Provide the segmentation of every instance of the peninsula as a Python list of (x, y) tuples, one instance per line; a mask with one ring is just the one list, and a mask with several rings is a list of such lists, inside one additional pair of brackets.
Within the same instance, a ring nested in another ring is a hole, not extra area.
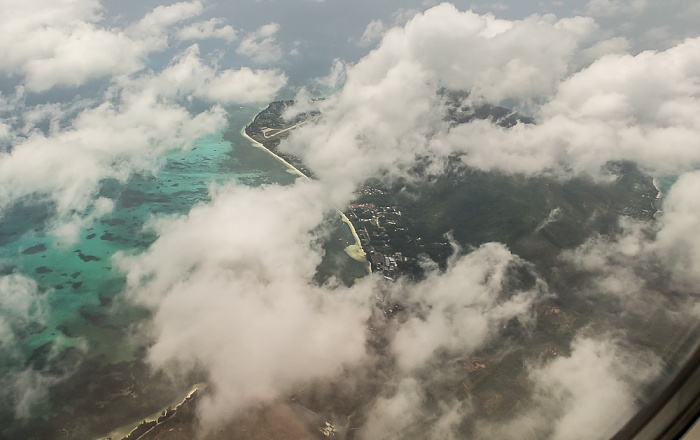
[[(275, 101), (269, 104), (267, 108), (260, 112), (249, 125), (242, 130), (241, 134), (255, 146), (263, 149), (279, 161), (292, 172), (306, 179), (314, 178), (312, 173), (307, 169), (299, 158), (295, 156), (279, 152), (278, 147), (282, 139), (289, 135), (293, 129), (320, 117), (320, 112), (299, 113), (290, 121), (285, 120), (283, 116), (284, 110), (293, 105), (294, 101), (287, 101)], [(367, 262), (366, 255), (357, 231), (353, 223), (341, 209), (336, 208), (342, 220), (349, 228), (355, 240), (355, 244), (348, 246), (345, 250), (350, 257), (361, 262)], [(367, 267), (368, 272), (372, 273), (372, 267), (369, 263)]]

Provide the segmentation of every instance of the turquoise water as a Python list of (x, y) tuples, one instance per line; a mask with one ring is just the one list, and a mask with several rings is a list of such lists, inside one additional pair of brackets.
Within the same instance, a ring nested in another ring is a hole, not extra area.
[[(8, 438), (46, 438), (61, 432), (63, 438), (85, 438), (106, 433), (161, 408), (182, 391), (183, 384), (174, 385), (166, 378), (153, 377), (141, 361), (148, 341), (134, 342), (135, 325), (147, 318), (147, 312), (123, 303), (119, 296), (124, 284), (124, 278), (112, 268), (111, 257), (117, 251), (141, 252), (157, 238), (142, 227), (153, 216), (187, 213), (195, 203), (208, 201), (210, 185), (235, 181), (244, 185), (291, 184), (296, 178), (264, 150), (254, 147), (240, 135), (240, 131), (260, 109), (240, 108), (231, 111), (229, 131), (199, 139), (188, 151), (170, 153), (163, 167), (155, 176), (134, 176), (128, 182), (104, 181), (99, 193), (116, 201), (113, 212), (81, 231), (79, 241), (69, 246), (58, 246), (52, 237), (43, 232), (48, 208), (41, 204), (18, 207), (0, 222), (0, 269), (3, 274), (18, 273), (35, 279), (47, 307), (48, 317), (45, 327), (35, 325), (23, 335), (20, 349), (24, 357), (15, 365), (9, 365), (0, 375), (30, 369), (61, 380), (49, 392), (43, 403), (35, 407), (33, 419), (24, 422), (14, 419), (9, 407), (0, 410), (0, 433)], [(347, 256), (342, 249), (353, 242), (350, 232), (338, 221), (325, 246), (327, 255), (319, 270), (322, 278), (335, 274), (348, 282), (364, 273), (364, 267)]]
[(653, 181), (655, 186), (659, 192), (656, 199), (652, 204), (656, 209), (655, 217), (662, 215), (664, 201), (666, 196), (669, 192), (673, 186), (678, 180), (678, 176), (668, 176), (664, 177), (654, 177)]
[(677, 182), (678, 178), (677, 176), (671, 176), (669, 177), (659, 177), (656, 179), (659, 185), (659, 189), (663, 195), (668, 193), (673, 185)]

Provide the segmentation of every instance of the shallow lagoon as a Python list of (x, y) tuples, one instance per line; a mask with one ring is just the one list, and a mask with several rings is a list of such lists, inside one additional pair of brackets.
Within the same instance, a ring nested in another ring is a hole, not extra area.
[[(176, 383), (163, 375), (154, 375), (142, 361), (148, 341), (140, 337), (139, 324), (145, 322), (147, 313), (124, 302), (120, 294), (124, 284), (123, 276), (112, 268), (111, 257), (117, 251), (139, 253), (157, 238), (143, 227), (152, 217), (185, 214), (194, 205), (209, 200), (209, 186), (234, 181), (243, 185), (288, 184), (297, 179), (264, 150), (254, 147), (240, 135), (240, 131), (260, 109), (248, 107), (233, 110), (228, 131), (198, 140), (188, 151), (170, 153), (159, 172), (153, 176), (134, 176), (125, 184), (115, 181), (104, 181), (99, 194), (116, 201), (114, 211), (82, 230), (78, 242), (68, 246), (58, 246), (53, 237), (44, 233), (48, 207), (39, 204), (16, 207), (0, 224), (0, 268), (3, 274), (16, 273), (33, 278), (38, 284), (38, 295), (46, 310), (44, 322), (28, 326), (21, 342), (21, 355), (9, 363), (1, 363), (0, 379), (6, 382), (16, 380), (20, 375), (30, 373), (38, 386), (48, 390), (48, 396), (33, 407), (32, 416), (24, 420), (16, 419), (9, 408), (0, 411), (1, 438), (82, 438), (99, 437), (123, 425), (127, 426), (166, 406), (201, 378), (191, 377)], [(343, 250), (355, 241), (346, 226), (338, 219), (324, 247), (328, 254), (319, 268), (320, 280), (335, 274), (348, 283), (364, 273), (364, 265), (351, 259)]]

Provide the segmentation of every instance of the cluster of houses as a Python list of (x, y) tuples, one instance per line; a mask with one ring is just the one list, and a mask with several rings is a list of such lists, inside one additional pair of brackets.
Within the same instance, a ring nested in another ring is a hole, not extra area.
[(382, 274), (386, 279), (394, 281), (400, 273), (399, 264), (410, 260), (402, 252), (396, 251), (392, 245), (390, 234), (406, 230), (401, 221), (401, 211), (393, 206), (377, 206), (373, 203), (356, 203), (350, 205), (346, 214), (355, 227), (362, 246), (366, 253), (373, 272)]

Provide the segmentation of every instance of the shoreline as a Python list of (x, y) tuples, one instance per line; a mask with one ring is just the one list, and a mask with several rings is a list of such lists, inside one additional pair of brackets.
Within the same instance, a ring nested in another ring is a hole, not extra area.
[(662, 197), (662, 191), (661, 191), (659, 182), (657, 178), (658, 177), (653, 177), (652, 180), (652, 184), (657, 191), (656, 199), (661, 199)]
[[(355, 256), (361, 256), (363, 262), (367, 263), (367, 268), (368, 274), (372, 274), (371, 263), (366, 259), (367, 255), (363, 247), (362, 247), (360, 239), (354, 226), (347, 216), (340, 210), (338, 209), (340, 215), (343, 222), (348, 226), (355, 241), (355, 245), (351, 245), (346, 248), (346, 252), (349, 256), (357, 261), (361, 261)], [(358, 250), (352, 254), (347, 249), (353, 246)]]
[[(123, 440), (130, 437), (135, 432), (144, 424), (155, 423), (152, 427), (134, 439), (137, 440), (151, 430), (172, 417), (182, 406), (188, 402), (199, 392), (207, 388), (207, 383), (199, 383), (192, 386), (183, 399), (179, 399), (175, 401), (170, 405), (162, 410), (147, 417), (136, 423), (117, 428), (106, 435), (96, 440)], [(164, 413), (168, 413), (163, 420), (158, 420), (164, 416)]]
[(291, 170), (296, 174), (307, 179), (311, 179), (307, 175), (302, 172), (284, 159), (266, 147), (261, 143), (255, 140), (246, 133), (245, 130), (246, 127), (243, 127), (240, 132), (242, 136), (248, 140), (255, 146), (264, 150), (269, 154), (282, 163), (286, 167)]
[[(306, 175), (287, 161), (265, 146), (251, 137), (245, 132), (246, 126), (241, 129), (240, 134), (249, 141), (256, 147), (262, 149), (272, 156), (296, 174), (307, 179), (311, 178)], [(347, 216), (338, 208), (335, 209), (339, 214), (343, 223), (345, 223), (350, 230), (355, 241), (354, 245), (359, 249), (363, 258), (367, 264), (367, 270), (370, 275), (372, 272), (371, 265), (366, 258), (366, 253), (361, 243), (360, 239), (354, 226)], [(351, 258), (355, 259), (355, 258), (346, 251), (346, 252)]]

